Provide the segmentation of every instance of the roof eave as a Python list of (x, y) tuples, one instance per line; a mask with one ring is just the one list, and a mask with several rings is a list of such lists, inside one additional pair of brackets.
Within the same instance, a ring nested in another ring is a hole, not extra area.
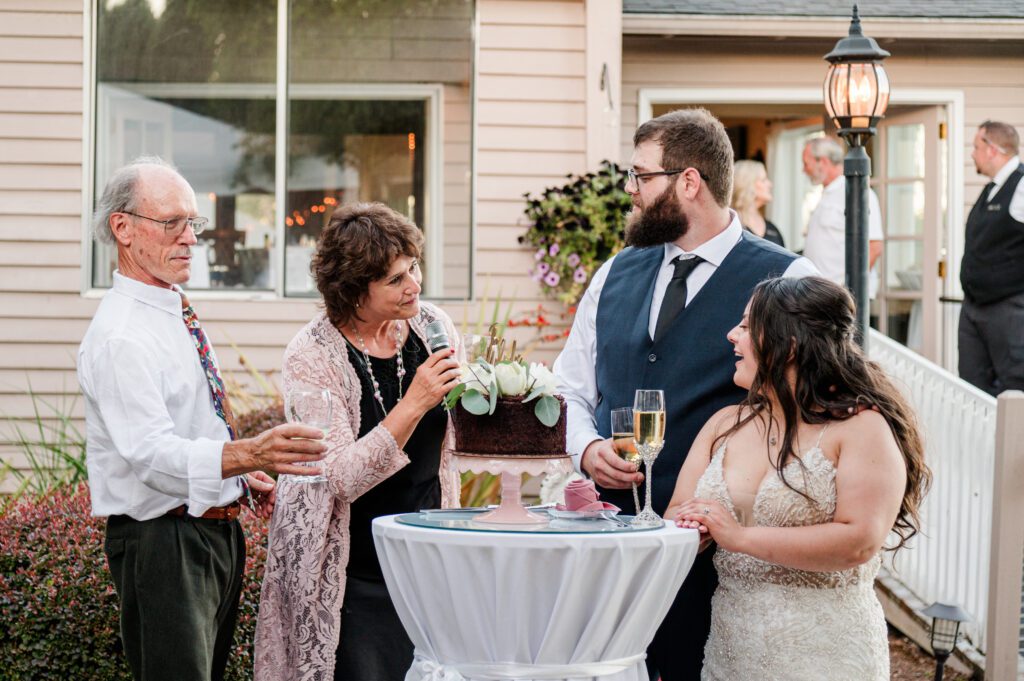
[[(747, 15), (700, 15), (623, 13), (622, 27), (623, 35), (691, 35), (832, 38), (845, 34), (850, 22), (848, 17), (814, 17)], [(978, 40), (1000, 41), (1000, 40), (1024, 41), (1024, 19), (910, 18), (896, 18), (874, 18), (864, 21), (865, 31), (875, 38)]]

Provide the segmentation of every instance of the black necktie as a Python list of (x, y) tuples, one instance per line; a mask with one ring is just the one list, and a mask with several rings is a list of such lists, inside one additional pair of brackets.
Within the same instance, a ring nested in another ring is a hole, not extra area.
[(672, 262), (675, 269), (671, 280), (666, 289), (657, 320), (654, 340), (658, 341), (685, 306), (687, 298), (687, 287), (686, 280), (696, 266), (703, 262), (702, 258), (695, 256), (685, 259), (678, 255)]
[(989, 194), (996, 184), (993, 182), (989, 182), (984, 188), (981, 195), (982, 199), (984, 203), (988, 203), (990, 201)]

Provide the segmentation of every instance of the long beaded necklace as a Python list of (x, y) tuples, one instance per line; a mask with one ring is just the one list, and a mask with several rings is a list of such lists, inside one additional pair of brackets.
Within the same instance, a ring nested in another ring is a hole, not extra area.
[[(374, 390), (374, 396), (382, 410), (385, 418), (389, 412), (384, 404), (379, 384), (373, 372), (370, 356), (364, 340), (353, 323), (351, 328), (359, 343), (369, 377)], [(401, 322), (395, 322), (395, 345), (397, 356), (398, 400), (402, 400), (402, 384), (406, 371), (404, 366), (401, 340), (403, 327)]]

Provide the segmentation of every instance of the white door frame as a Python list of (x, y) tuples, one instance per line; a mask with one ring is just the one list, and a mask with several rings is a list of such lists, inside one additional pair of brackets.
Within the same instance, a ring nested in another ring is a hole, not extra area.
[[(924, 88), (896, 88), (891, 91), (890, 105), (928, 105), (944, 107), (948, 134), (947, 200), (946, 212), (947, 238), (940, 248), (945, 248), (948, 274), (941, 286), (943, 296), (958, 296), (962, 293), (959, 283), (960, 261), (963, 249), (965, 148), (967, 136), (965, 114), (965, 98), (963, 90)], [(657, 104), (804, 104), (823, 105), (823, 94), (821, 88), (639, 88), (638, 93), (638, 125), (653, 118), (653, 107)], [(956, 311), (951, 309), (943, 311), (944, 365), (955, 367)]]

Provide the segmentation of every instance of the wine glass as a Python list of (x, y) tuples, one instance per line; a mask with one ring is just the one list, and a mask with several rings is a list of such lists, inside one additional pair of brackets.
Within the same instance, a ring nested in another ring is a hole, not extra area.
[[(331, 393), (328, 389), (299, 382), (291, 385), (285, 396), (285, 413), (287, 421), (293, 423), (300, 423), (320, 429), (326, 436), (330, 428), (332, 409)], [(294, 476), (294, 481), (301, 483), (313, 483), (326, 482), (326, 477), (321, 474), (310, 476)], [(297, 464), (306, 466), (319, 467), (322, 462), (314, 462)]]
[(485, 359), (489, 340), (489, 336), (467, 333), (463, 335), (463, 346), (465, 350), (466, 362), (471, 364), (479, 359)]
[[(624, 460), (639, 466), (641, 459), (637, 449), (634, 434), (634, 424), (633, 409), (629, 407), (624, 407), (611, 410), (612, 445), (617, 454)], [(632, 488), (636, 514), (640, 513), (640, 506), (637, 485), (633, 481)]]
[(637, 527), (661, 527), (664, 521), (652, 510), (651, 491), (653, 481), (652, 474), (653, 463), (663, 447), (666, 421), (664, 394), (662, 390), (636, 390), (633, 410), (634, 416), (634, 436), (639, 453), (645, 463), (645, 508), (633, 519), (632, 524)]

